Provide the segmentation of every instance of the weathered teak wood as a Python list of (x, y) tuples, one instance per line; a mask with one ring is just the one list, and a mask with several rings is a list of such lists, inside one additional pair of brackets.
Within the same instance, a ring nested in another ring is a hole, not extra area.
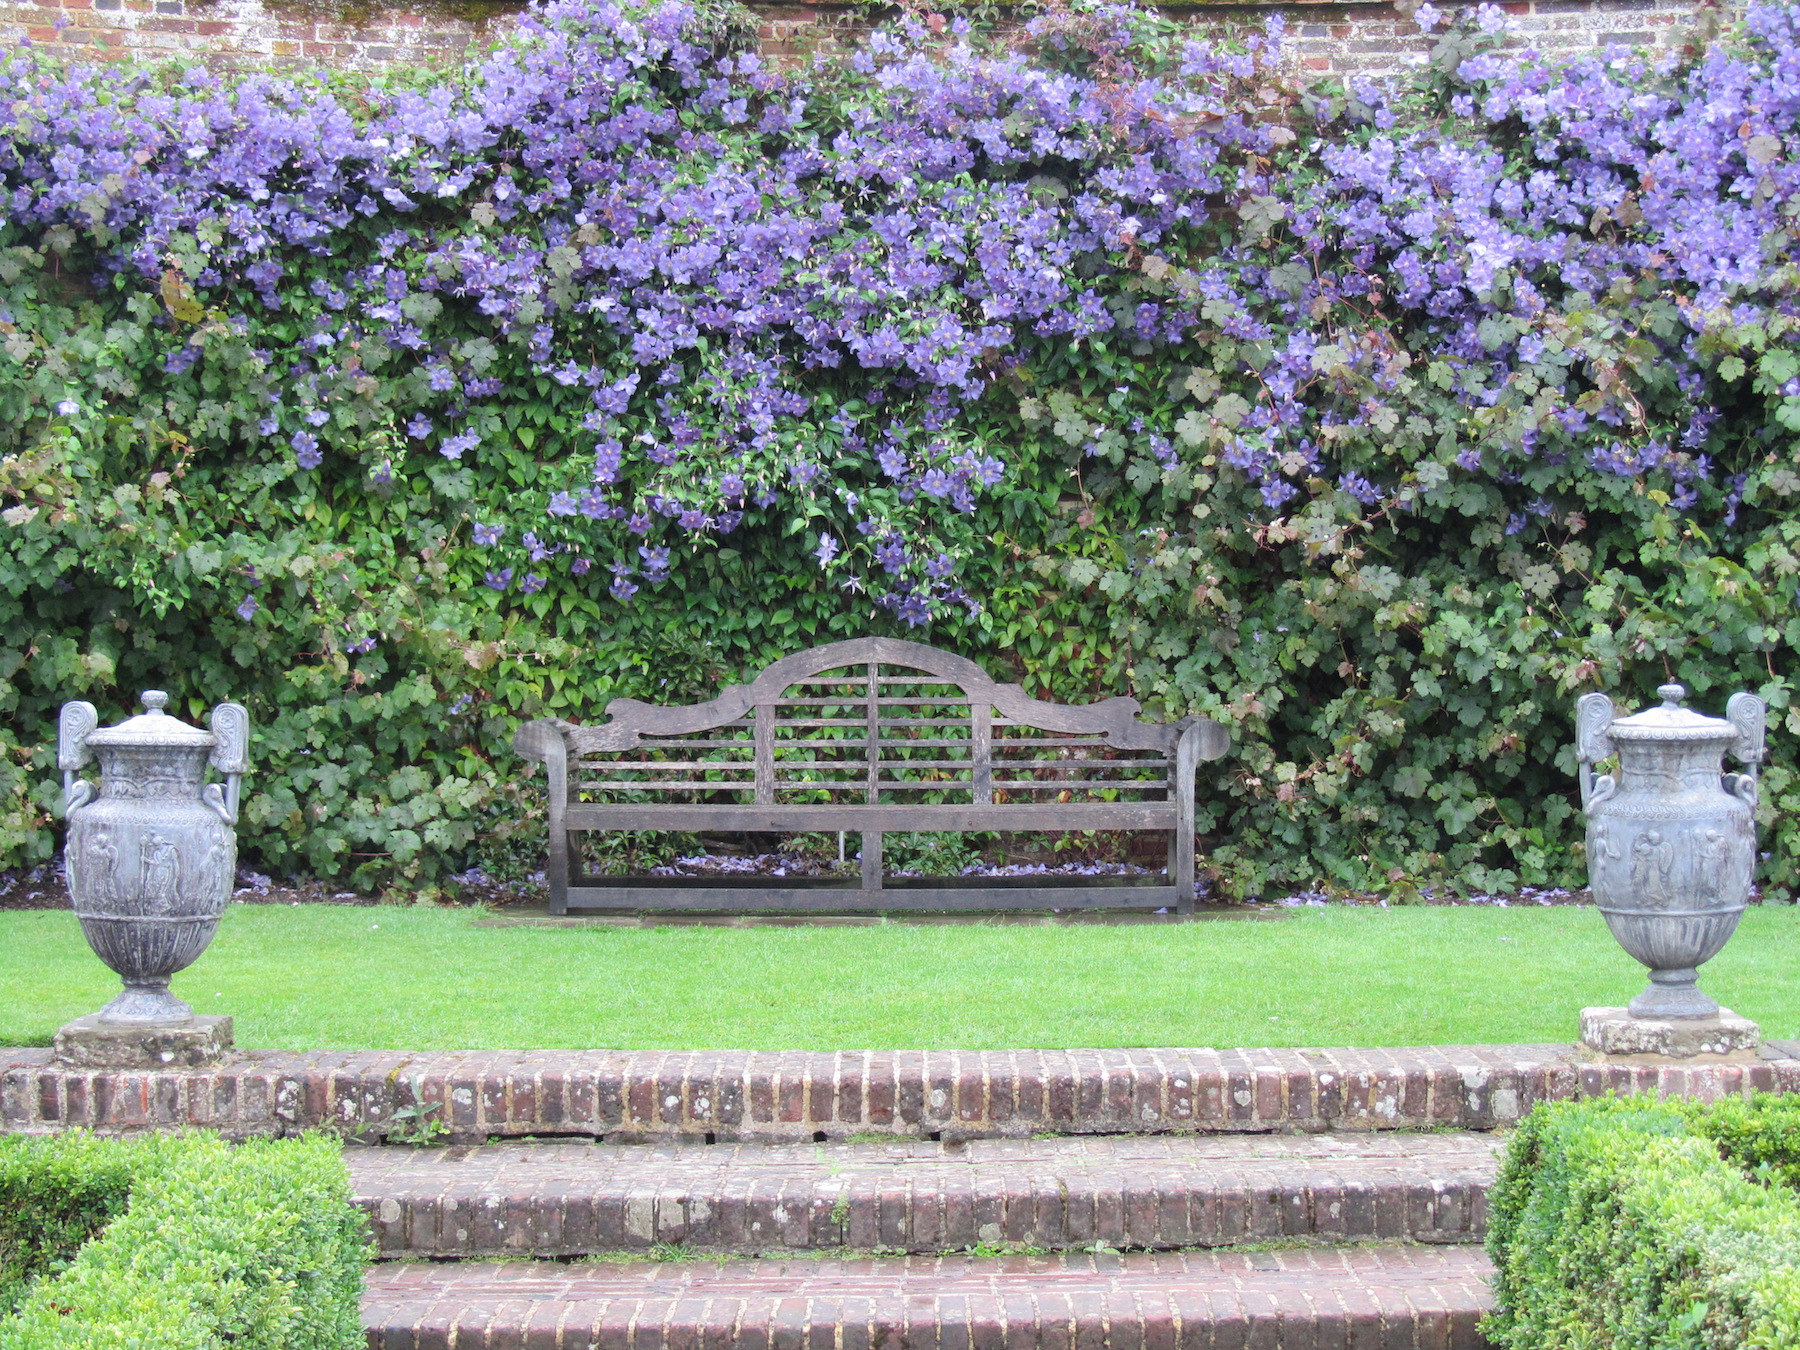
[[(775, 662), (748, 684), (728, 686), (709, 702), (671, 708), (616, 698), (599, 727), (538, 719), (519, 728), (514, 750), (547, 766), (550, 831), (549, 880), (552, 911), (633, 909), (834, 912), (936, 909), (1173, 907), (1191, 913), (1194, 876), (1193, 792), (1197, 761), (1221, 757), (1229, 742), (1223, 728), (1205, 717), (1164, 724), (1140, 720), (1137, 700), (1119, 697), (1080, 707), (1032, 700), (1018, 685), (996, 683), (974, 662), (928, 646), (889, 638), (865, 638), (822, 646)], [(891, 831), (1161, 831), (1169, 833), (1168, 871), (1155, 885), (1115, 879), (894, 878), (884, 875), (882, 837)], [(592, 831), (704, 829), (755, 832), (853, 831), (862, 835), (861, 877), (777, 879), (587, 876), (579, 867), (579, 837)]]

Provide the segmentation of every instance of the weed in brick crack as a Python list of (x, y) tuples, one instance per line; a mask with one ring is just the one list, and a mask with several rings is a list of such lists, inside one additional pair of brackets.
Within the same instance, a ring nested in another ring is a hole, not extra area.
[(437, 1115), (441, 1108), (439, 1103), (413, 1104), (396, 1110), (389, 1116), (383, 1136), (386, 1143), (416, 1146), (430, 1146), (449, 1132), (447, 1126)]
[(1009, 1256), (1049, 1256), (1053, 1254), (1053, 1249), (1019, 1241), (1003, 1241), (999, 1242), (983, 1242), (971, 1245), (962, 1249), (962, 1254), (982, 1258), (995, 1258)]

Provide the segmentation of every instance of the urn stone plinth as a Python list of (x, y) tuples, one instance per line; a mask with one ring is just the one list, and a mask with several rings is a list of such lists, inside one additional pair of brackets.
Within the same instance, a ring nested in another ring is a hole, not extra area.
[[(68, 823), (64, 866), (75, 912), (94, 953), (123, 979), (123, 991), (96, 1015), (103, 1026), (176, 1027), (194, 1023), (193, 1009), (169, 992), (170, 977), (195, 962), (210, 943), (232, 888), (236, 865), (235, 832), (241, 776), (247, 771), (248, 715), (240, 705), (229, 703), (214, 708), (210, 732), (184, 723), (166, 713), (167, 695), (154, 689), (142, 695), (146, 711), (113, 728), (98, 729), (94, 707), (77, 701), (63, 706), (58, 745)], [(119, 1037), (95, 1037), (86, 1018), (67, 1026), (57, 1045), (65, 1057), (108, 1053), (100, 1044), (125, 1044)], [(98, 787), (78, 774), (97, 759), (101, 770)], [(224, 776), (224, 783), (205, 781), (209, 767)], [(68, 1044), (96, 1042), (85, 1050), (63, 1048)], [(216, 1027), (206, 1044), (217, 1044)]]
[[(1589, 694), (1578, 702), (1577, 721), (1582, 803), (1587, 817), (1587, 852), (1592, 894), (1614, 937), (1628, 953), (1650, 969), (1649, 986), (1632, 1001), (1624, 1016), (1651, 1021), (1718, 1018), (1721, 1006), (1697, 987), (1697, 968), (1720, 952), (1737, 927), (1751, 888), (1756, 857), (1756, 771), (1763, 757), (1765, 706), (1756, 696), (1740, 692), (1729, 701), (1726, 719), (1707, 717), (1681, 706), (1686, 690), (1674, 683), (1660, 688), (1663, 706), (1618, 718), (1606, 694)], [(1743, 773), (1722, 773), (1722, 758), (1728, 751), (1748, 769)], [(1617, 754), (1617, 773), (1595, 775), (1595, 766)]]

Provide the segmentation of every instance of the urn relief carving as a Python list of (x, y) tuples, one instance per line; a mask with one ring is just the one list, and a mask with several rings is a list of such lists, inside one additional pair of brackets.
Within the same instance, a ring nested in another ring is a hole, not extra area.
[[(1577, 742), (1582, 806), (1587, 816), (1587, 852), (1592, 893), (1613, 934), (1628, 953), (1651, 969), (1649, 987), (1629, 1004), (1630, 1015), (1641, 1019), (1704, 1018), (1720, 1013), (1719, 1005), (1697, 987), (1697, 968), (1721, 950), (1737, 926), (1750, 892), (1756, 857), (1756, 774), (1764, 754), (1765, 704), (1754, 695), (1739, 692), (1728, 701), (1726, 719), (1706, 717), (1681, 706), (1686, 690), (1674, 683), (1660, 688), (1663, 706), (1620, 718), (1606, 694), (1586, 694), (1577, 705)], [(1723, 772), (1723, 755), (1729, 751), (1746, 772)], [(1617, 755), (1617, 773), (1596, 774), (1594, 767)]]
[[(241, 777), (247, 770), (248, 712), (230, 702), (213, 709), (210, 731), (187, 725), (166, 713), (167, 695), (149, 690), (142, 696), (146, 711), (113, 728), (99, 729), (96, 710), (84, 701), (65, 704), (61, 714), (58, 765), (63, 774), (68, 829), (64, 855), (68, 886), (83, 931), (99, 958), (122, 977), (124, 989), (98, 1016), (105, 1023), (155, 1025), (181, 1023), (193, 1017), (193, 1009), (169, 992), (169, 979), (197, 959), (212, 939), (235, 877), (235, 834)], [(98, 785), (78, 775), (97, 759), (101, 773)], [(224, 776), (224, 783), (204, 781), (209, 767)]]

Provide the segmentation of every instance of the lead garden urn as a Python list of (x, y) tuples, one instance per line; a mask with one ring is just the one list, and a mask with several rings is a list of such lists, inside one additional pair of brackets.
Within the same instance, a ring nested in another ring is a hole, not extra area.
[[(1620, 718), (1606, 694), (1586, 694), (1577, 704), (1577, 742), (1591, 891), (1612, 933), (1625, 951), (1650, 969), (1649, 986), (1625, 1008), (1588, 1008), (1582, 1012), (1582, 1044), (1605, 1054), (1724, 1055), (1754, 1050), (1760, 1036), (1756, 1024), (1731, 1013), (1697, 987), (1697, 970), (1723, 948), (1737, 926), (1750, 892), (1756, 856), (1756, 772), (1764, 754), (1765, 703), (1753, 694), (1737, 693), (1728, 702), (1726, 719), (1705, 716), (1681, 706), (1686, 692), (1678, 683), (1661, 686), (1662, 706)], [(1617, 773), (1595, 775), (1595, 766), (1617, 754)], [(1727, 751), (1747, 769), (1742, 774), (1722, 771)]]
[[(65, 871), (75, 913), (95, 954), (123, 979), (124, 990), (97, 1014), (66, 1025), (56, 1036), (57, 1053), (64, 1061), (90, 1067), (194, 1066), (215, 1060), (231, 1042), (229, 1017), (201, 1016), (169, 991), (170, 978), (196, 961), (213, 938), (235, 877), (235, 834), (241, 777), (247, 770), (248, 714), (240, 704), (225, 703), (212, 710), (210, 731), (186, 724), (166, 712), (167, 694), (149, 690), (141, 696), (146, 711), (114, 727), (98, 730), (96, 709), (84, 701), (65, 704), (61, 712), (58, 763), (64, 777), (66, 819)], [(96, 759), (100, 762), (99, 787), (78, 775)], [(205, 782), (208, 767), (223, 775), (225, 782)]]

